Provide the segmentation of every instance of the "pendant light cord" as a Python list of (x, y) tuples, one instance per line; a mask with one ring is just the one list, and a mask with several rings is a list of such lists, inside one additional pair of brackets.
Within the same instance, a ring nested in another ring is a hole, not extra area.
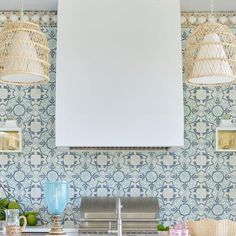
[(212, 16), (214, 11), (214, 0), (210, 0), (210, 16)]
[(209, 0), (210, 2), (210, 11), (209, 18), (209, 22), (213, 23), (213, 19), (214, 5), (214, 0)]
[(21, 20), (23, 20), (23, 19), (24, 11), (23, 13), (24, 9), (24, 4), (23, 0), (21, 0)]

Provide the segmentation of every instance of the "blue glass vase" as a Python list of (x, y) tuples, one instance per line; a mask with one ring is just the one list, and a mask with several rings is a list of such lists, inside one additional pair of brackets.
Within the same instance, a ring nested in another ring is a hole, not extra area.
[(46, 182), (44, 185), (44, 193), (47, 205), (48, 205), (48, 209), (49, 213), (53, 215), (52, 219), (53, 223), (51, 230), (47, 235), (51, 236), (52, 235), (54, 236), (61, 235), (59, 236), (66, 235), (63, 231), (62, 229), (60, 216), (63, 212), (65, 209), (66, 205), (68, 201), (68, 192), (69, 186), (67, 182), (63, 181), (57, 181), (55, 182)]
[(68, 201), (68, 183), (64, 181), (58, 181), (56, 182), (46, 182), (44, 185), (44, 192), (46, 200), (46, 204), (47, 202), (49, 212), (53, 215), (60, 215), (65, 209), (66, 205)]

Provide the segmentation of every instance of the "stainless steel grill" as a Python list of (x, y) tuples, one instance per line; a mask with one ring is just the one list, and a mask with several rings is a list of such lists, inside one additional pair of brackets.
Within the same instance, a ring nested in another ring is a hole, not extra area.
[[(122, 210), (122, 214), (123, 233), (139, 233), (152, 234), (157, 232), (156, 227), (159, 222), (159, 206), (157, 198), (141, 197), (121, 197)], [(79, 223), (79, 233), (107, 233), (109, 229), (116, 229), (117, 226), (116, 223), (117, 218), (116, 213), (116, 198), (114, 197), (109, 198), (105, 197), (86, 197), (82, 198), (80, 210), (81, 217), (81, 221)]]

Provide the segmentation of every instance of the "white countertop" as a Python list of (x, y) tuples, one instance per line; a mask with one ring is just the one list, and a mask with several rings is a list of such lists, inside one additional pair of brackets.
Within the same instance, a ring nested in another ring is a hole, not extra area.
[[(26, 227), (25, 232), (24, 230), (23, 235), (29, 234), (31, 236), (45, 236), (50, 230), (51, 229), (45, 226), (35, 226), (33, 227)], [(63, 228), (64, 232), (68, 235), (66, 236), (77, 236), (79, 235), (78, 230), (77, 228)], [(93, 235), (100, 236), (114, 236), (114, 234), (107, 234), (109, 233), (103, 234), (88, 234), (84, 233), (86, 234), (79, 234), (82, 236), (95, 236)], [(138, 234), (130, 234), (130, 236), (138, 235), (139, 236), (148, 236), (149, 234), (145, 234), (142, 233)], [(149, 235), (152, 236), (159, 235), (157, 234), (151, 234)], [(124, 236), (126, 235), (125, 233)]]
[[(32, 235), (34, 234), (38, 236), (43, 236), (47, 234), (50, 230), (51, 229), (44, 226), (35, 226), (33, 227), (26, 227), (26, 228), (23, 233)], [(70, 236), (78, 235), (78, 229), (76, 228), (63, 228), (64, 232), (69, 236), (72, 235)]]
[[(24, 233), (48, 233), (50, 230), (50, 228), (43, 226), (35, 226), (33, 227), (26, 227), (26, 230), (25, 228)], [(67, 233), (78, 233), (78, 229), (76, 228), (63, 228), (64, 232)]]

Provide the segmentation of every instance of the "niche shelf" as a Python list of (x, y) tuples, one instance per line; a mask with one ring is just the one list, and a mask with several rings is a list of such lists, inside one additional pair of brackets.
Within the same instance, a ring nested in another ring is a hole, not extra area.
[(216, 128), (216, 151), (219, 152), (232, 152), (236, 151), (236, 124), (232, 123), (231, 120), (222, 120), (220, 126)]

